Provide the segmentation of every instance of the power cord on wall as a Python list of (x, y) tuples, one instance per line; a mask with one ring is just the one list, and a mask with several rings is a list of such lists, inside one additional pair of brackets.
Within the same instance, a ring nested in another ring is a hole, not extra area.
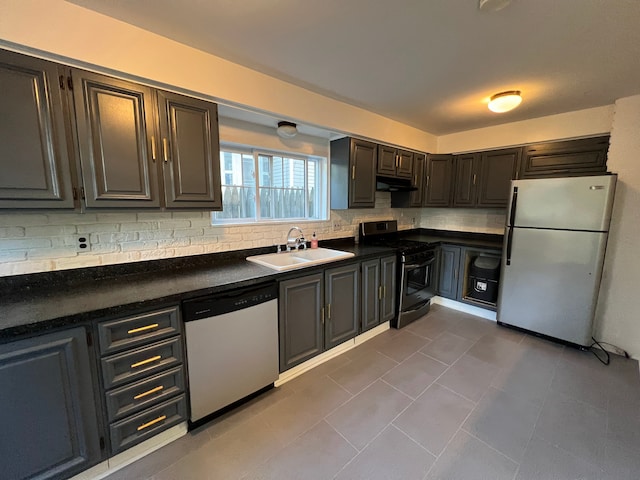
[[(593, 336), (592, 339), (594, 343), (588, 348), (596, 357), (599, 361), (605, 365), (610, 365), (610, 355), (608, 351), (604, 349), (603, 344), (612, 347), (623, 354), (628, 360), (630, 358), (629, 354), (625, 350), (620, 348), (615, 345), (605, 342), (601, 342), (597, 341)], [(598, 351), (604, 352), (604, 357), (601, 357)]]

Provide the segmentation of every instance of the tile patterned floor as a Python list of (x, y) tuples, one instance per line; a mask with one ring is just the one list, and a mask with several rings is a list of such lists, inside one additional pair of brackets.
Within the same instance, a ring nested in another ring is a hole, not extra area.
[(435, 305), (430, 314), (402, 330), (393, 329), (279, 387), (108, 477), (112, 480), (135, 479), (172, 480), (265, 479), (313, 479), (544, 480), (551, 479), (636, 480), (640, 479), (640, 381), (637, 362), (614, 357), (609, 368), (599, 363), (592, 354), (568, 348), (501, 327), (491, 322)]

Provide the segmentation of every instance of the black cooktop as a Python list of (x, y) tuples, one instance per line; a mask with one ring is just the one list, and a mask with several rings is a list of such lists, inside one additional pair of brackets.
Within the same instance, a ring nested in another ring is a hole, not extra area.
[(402, 232), (397, 230), (397, 220), (385, 220), (387, 221), (369, 222), (360, 223), (359, 236), (360, 243), (370, 245), (388, 247), (397, 249), (400, 254), (408, 254), (419, 253), (434, 248), (428, 243), (402, 238)]

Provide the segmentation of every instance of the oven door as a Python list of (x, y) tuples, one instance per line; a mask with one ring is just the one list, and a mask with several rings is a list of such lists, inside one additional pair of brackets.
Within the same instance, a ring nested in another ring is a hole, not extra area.
[(413, 309), (417, 306), (425, 303), (435, 295), (436, 282), (435, 275), (436, 258), (435, 251), (430, 251), (420, 254), (419, 258), (408, 259), (407, 263), (403, 265), (401, 291), (401, 311), (405, 311)]

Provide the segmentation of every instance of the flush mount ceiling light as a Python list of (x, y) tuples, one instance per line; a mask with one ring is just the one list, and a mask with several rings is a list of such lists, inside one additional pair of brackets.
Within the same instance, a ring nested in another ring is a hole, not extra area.
[(493, 12), (498, 11), (504, 8), (510, 4), (512, 0), (479, 0), (478, 7), (480, 11), (489, 12)]
[(286, 121), (278, 122), (277, 133), (280, 137), (285, 138), (292, 138), (296, 136), (298, 132), (296, 124), (291, 122)]
[(521, 92), (517, 90), (507, 91), (495, 94), (491, 97), (487, 107), (492, 111), (498, 113), (503, 113), (512, 110), (518, 106), (522, 102)]

